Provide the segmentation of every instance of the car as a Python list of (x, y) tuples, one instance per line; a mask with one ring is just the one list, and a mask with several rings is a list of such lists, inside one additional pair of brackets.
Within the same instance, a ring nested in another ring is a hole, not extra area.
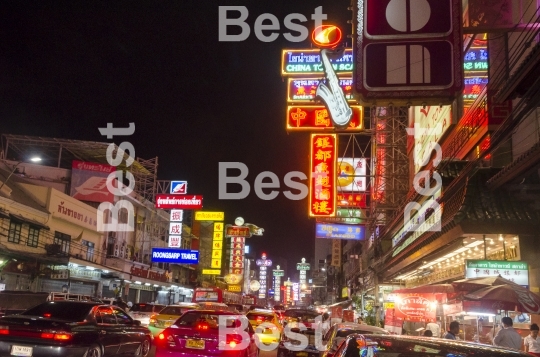
[(353, 334), (348, 336), (335, 353), (335, 357), (357, 357), (362, 356), (385, 357), (398, 357), (402, 356), (413, 357), (425, 357), (429, 356), (434, 357), (444, 356), (449, 357), (517, 357), (531, 357), (531, 355), (520, 351), (501, 348), (488, 345), (462, 341), (427, 337), (392, 335), (371, 335)]
[[(259, 352), (256, 343), (254, 330), (247, 321), (245, 316), (228, 311), (220, 310), (193, 310), (185, 313), (172, 325), (161, 332), (156, 338), (156, 357), (195, 356), (208, 356), (217, 357), (221, 356), (234, 357), (257, 357)], [(225, 335), (221, 329), (223, 328), (229, 329)]]
[[(285, 329), (285, 333), (282, 334), (277, 350), (277, 357), (319, 357), (319, 350), (316, 345), (316, 329), (311, 328), (307, 328), (299, 322), (290, 322)], [(303, 340), (290, 338), (291, 333), (295, 334), (296, 338), (301, 334), (306, 344), (302, 346)]]
[(244, 311), (244, 306), (242, 304), (230, 303), (225, 304), (231, 308), (232, 308), (241, 313), (245, 312)]
[(303, 323), (306, 328), (311, 328), (313, 324), (317, 323), (316, 319), (319, 318), (322, 323), (322, 315), (318, 313), (318, 312), (314, 310), (302, 309), (288, 309), (283, 313), (282, 318), (282, 323), (284, 327), (291, 322), (299, 322)]
[(172, 325), (184, 312), (195, 309), (200, 309), (200, 305), (197, 303), (182, 303), (184, 302), (173, 305), (169, 305), (164, 308), (158, 313), (150, 317), (148, 327), (154, 337), (166, 328)]
[(365, 324), (360, 324), (349, 322), (334, 324), (328, 331), (323, 338), (323, 344), (326, 345), (326, 350), (321, 353), (321, 357), (333, 357), (335, 352), (348, 335), (356, 333), (363, 334), (382, 334), (386, 335), (391, 333), (390, 332), (382, 328)]
[(117, 307), (94, 302), (64, 301), (48, 301), (35, 306), (19, 314), (0, 317), (0, 356), (60, 357), (67, 356), (105, 357), (121, 354), (144, 357), (149, 354), (152, 341), (152, 337), (149, 330), (141, 325), (139, 321), (133, 319), (121, 309)]
[(273, 343), (279, 343), (281, 334), (283, 332), (283, 328), (276, 313), (272, 310), (264, 309), (255, 309), (249, 311), (246, 316), (254, 330), (259, 341), (265, 345), (269, 345)]
[(150, 319), (153, 315), (159, 314), (159, 312), (165, 308), (165, 305), (149, 303), (136, 303), (129, 309), (128, 313), (133, 319), (141, 321), (141, 326), (148, 326)]

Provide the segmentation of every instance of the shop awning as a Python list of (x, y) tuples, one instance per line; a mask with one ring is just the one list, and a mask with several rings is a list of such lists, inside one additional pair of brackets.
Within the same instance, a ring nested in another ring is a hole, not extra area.
[(50, 230), (50, 228), (44, 224), (29, 218), (24, 217), (20, 215), (9, 213), (10, 219), (24, 223), (25, 223), (31, 226), (42, 229)]
[[(417, 251), (431, 243), (439, 245), (433, 249), (440, 249), (456, 239), (462, 234), (533, 234), (540, 229), (540, 217), (537, 211), (529, 207), (522, 202), (517, 200), (507, 190), (489, 190), (484, 183), (497, 172), (493, 169), (481, 168), (467, 176), (458, 177), (444, 193), (439, 202), (443, 208), (440, 231), (429, 231), (425, 232), (413, 240), (408, 241), (406, 236), (392, 249), (386, 262), (386, 267), (391, 267), (399, 263), (401, 269), (418, 260)], [(408, 236), (412, 236), (412, 231)]]
[(6, 245), (0, 243), (0, 253), (13, 258), (30, 260), (39, 262), (44, 264), (53, 265), (67, 265), (69, 258), (67, 255), (57, 256), (50, 256), (45, 254), (35, 253), (9, 249)]

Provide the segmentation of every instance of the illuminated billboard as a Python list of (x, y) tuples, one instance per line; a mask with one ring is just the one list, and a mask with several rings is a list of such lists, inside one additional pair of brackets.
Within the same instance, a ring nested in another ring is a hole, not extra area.
[(311, 139), (310, 144), (311, 148), (311, 152), (309, 206), (309, 215), (312, 217), (333, 217), (336, 213), (336, 177), (337, 172), (336, 168), (337, 148), (338, 143), (336, 134), (311, 134)]
[(338, 166), (337, 189), (342, 192), (362, 192), (366, 191), (367, 175), (367, 165), (366, 158), (339, 158), (337, 166)]
[[(303, 76), (313, 74), (324, 74), (324, 70), (321, 58), (321, 54), (319, 49), (303, 49), (298, 50), (282, 50), (282, 76)], [(352, 73), (354, 60), (353, 59), (353, 53), (351, 48), (349, 48), (344, 50), (343, 55), (339, 58), (330, 60), (336, 73)]]
[(338, 239), (353, 240), (365, 240), (365, 226), (361, 225), (336, 224), (322, 223), (316, 223), (316, 238)]
[[(107, 177), (116, 170), (115, 166), (90, 162), (86, 162), (74, 160), (72, 163), (71, 188), (70, 196), (81, 201), (102, 202), (114, 202), (114, 194), (110, 192), (106, 185)], [(114, 179), (114, 186), (116, 186), (116, 179)]]
[[(322, 79), (318, 78), (288, 78), (288, 84), (287, 99), (289, 102), (308, 103), (314, 103), (316, 96), (316, 91)], [(352, 77), (339, 79), (339, 84), (347, 100), (354, 102), (355, 100), (353, 96), (353, 81)]]
[(223, 221), (224, 219), (224, 212), (216, 212), (200, 211), (196, 211), (195, 214), (194, 220), (199, 221)]
[[(324, 131), (332, 131), (335, 129), (327, 109), (325, 106), (309, 105), (292, 105), (287, 107), (287, 130), (292, 131), (313, 131), (317, 130)], [(359, 131), (363, 130), (363, 110), (362, 106), (351, 106), (352, 112), (352, 116), (349, 124), (345, 131)]]

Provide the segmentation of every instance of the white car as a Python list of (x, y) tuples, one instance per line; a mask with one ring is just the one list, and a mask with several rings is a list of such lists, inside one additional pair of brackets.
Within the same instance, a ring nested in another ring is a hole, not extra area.
[(141, 321), (141, 326), (148, 326), (149, 324), (150, 317), (159, 313), (165, 306), (165, 305), (156, 304), (152, 303), (136, 303), (130, 308), (128, 313), (133, 319)]

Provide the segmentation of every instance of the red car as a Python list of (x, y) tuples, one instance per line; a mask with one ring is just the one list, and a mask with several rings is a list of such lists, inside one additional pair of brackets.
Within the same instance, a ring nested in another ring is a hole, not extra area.
[(206, 356), (241, 357), (257, 357), (258, 351), (255, 339), (255, 333), (245, 316), (222, 310), (192, 310), (185, 313), (172, 325), (164, 330), (155, 338), (156, 352), (155, 357), (171, 357), (178, 356), (187, 357), (191, 356), (198, 357)]

